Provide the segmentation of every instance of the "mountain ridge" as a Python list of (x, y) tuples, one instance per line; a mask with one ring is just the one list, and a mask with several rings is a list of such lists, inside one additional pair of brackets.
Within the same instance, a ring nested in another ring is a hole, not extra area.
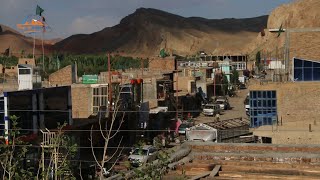
[[(133, 13), (123, 18), (120, 23), (112, 27), (105, 28), (100, 31), (90, 34), (81, 34), (73, 35), (55, 44), (54, 46), (56, 50), (74, 53), (100, 53), (108, 51), (116, 52), (121, 54), (134, 55), (144, 55), (148, 56), (157, 55), (158, 51), (163, 48), (174, 53), (182, 55), (186, 55), (195, 53), (200, 50), (209, 50), (221, 48), (222, 51), (227, 49), (240, 51), (244, 43), (248, 43), (255, 38), (257, 33), (262, 29), (266, 27), (268, 16), (263, 16), (251, 18), (237, 19), (232, 18), (218, 19), (209, 19), (198, 17), (184, 17), (163, 11), (151, 8), (139, 8)], [(215, 47), (215, 41), (221, 41), (219, 47)], [(233, 46), (231, 42), (235, 42)]]

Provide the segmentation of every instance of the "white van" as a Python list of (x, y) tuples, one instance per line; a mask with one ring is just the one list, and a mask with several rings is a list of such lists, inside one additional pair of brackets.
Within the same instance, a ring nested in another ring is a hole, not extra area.
[(221, 110), (219, 105), (215, 104), (206, 104), (203, 109), (203, 114), (206, 116), (215, 116), (216, 114), (220, 114)]

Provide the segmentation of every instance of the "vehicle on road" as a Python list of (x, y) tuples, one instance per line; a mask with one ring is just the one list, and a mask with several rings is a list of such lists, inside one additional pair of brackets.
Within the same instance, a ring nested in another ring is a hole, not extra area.
[(226, 110), (230, 109), (230, 105), (228, 101), (229, 100), (223, 99), (218, 99), (215, 101), (216, 102), (214, 103), (219, 105), (221, 110)]
[(140, 148), (136, 148), (131, 152), (129, 157), (128, 158), (129, 161), (132, 166), (137, 167), (142, 166), (143, 164), (151, 162), (157, 159), (158, 152), (156, 148), (150, 145), (146, 145)]
[(221, 109), (219, 104), (206, 104), (203, 109), (203, 114), (206, 116), (216, 116), (214, 115), (219, 114), (221, 113)]
[(179, 135), (185, 135), (186, 133), (186, 128), (189, 128), (193, 125), (190, 123), (183, 123), (179, 126), (178, 131)]
[(244, 83), (240, 83), (239, 85), (239, 89), (247, 89), (246, 85)]

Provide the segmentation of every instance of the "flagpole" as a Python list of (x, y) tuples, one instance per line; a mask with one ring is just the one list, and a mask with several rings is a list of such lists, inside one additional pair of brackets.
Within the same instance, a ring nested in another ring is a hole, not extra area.
[(44, 60), (44, 30), (43, 28), (42, 35), (42, 59), (43, 69), (43, 73), (45, 71)]
[(33, 44), (33, 59), (35, 59), (35, 42), (36, 44), (35, 39), (35, 33), (34, 31), (33, 41), (34, 39)]

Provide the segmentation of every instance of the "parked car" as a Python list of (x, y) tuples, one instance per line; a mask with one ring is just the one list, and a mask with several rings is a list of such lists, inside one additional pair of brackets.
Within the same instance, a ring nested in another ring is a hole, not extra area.
[(156, 148), (150, 145), (146, 145), (140, 148), (136, 148), (131, 152), (129, 158), (128, 156), (128, 161), (129, 159), (131, 165), (135, 167), (138, 167), (146, 163), (152, 162), (153, 161), (157, 159), (158, 152)]
[(246, 85), (242, 83), (239, 84), (239, 89), (247, 89)]
[(203, 110), (203, 114), (206, 116), (213, 116), (217, 114), (220, 114), (221, 112), (221, 110), (220, 105), (216, 104), (208, 104), (204, 106)]
[(212, 99), (212, 102), (216, 102), (218, 100), (222, 100), (228, 102), (228, 97), (226, 96), (218, 96), (210, 98)]
[(217, 99), (215, 103), (216, 104), (218, 104), (219, 105), (221, 110), (226, 110), (230, 109), (230, 105), (228, 101), (224, 99)]
[(186, 128), (190, 128), (192, 126), (191, 123), (183, 123), (179, 126), (178, 131), (179, 135), (185, 135), (186, 133)]
[(249, 97), (249, 93), (246, 97), (245, 101), (244, 99), (244, 104), (246, 112), (246, 113), (249, 117), (250, 113), (250, 108)]

